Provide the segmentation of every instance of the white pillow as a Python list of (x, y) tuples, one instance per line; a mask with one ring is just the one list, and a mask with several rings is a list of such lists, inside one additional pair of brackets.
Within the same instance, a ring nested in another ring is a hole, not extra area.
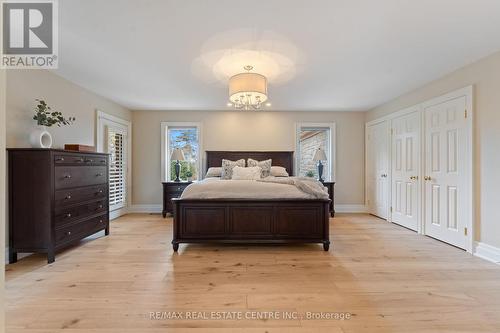
[(270, 172), (271, 176), (280, 177), (288, 177), (289, 175), (285, 168), (280, 166), (271, 166), (271, 168)]
[(261, 178), (261, 176), (262, 168), (258, 167), (259, 166), (253, 167), (244, 167), (236, 166), (233, 168), (232, 179), (235, 180), (257, 180)]
[(222, 167), (211, 167), (207, 170), (206, 177), (221, 177), (222, 173)]

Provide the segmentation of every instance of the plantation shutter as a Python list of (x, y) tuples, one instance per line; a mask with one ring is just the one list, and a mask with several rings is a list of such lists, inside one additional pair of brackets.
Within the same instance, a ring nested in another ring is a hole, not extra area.
[(108, 153), (110, 153), (109, 175), (110, 179), (109, 192), (109, 197), (110, 211), (124, 207), (126, 202), (126, 175), (127, 171), (126, 150), (126, 134), (118, 129), (108, 127)]

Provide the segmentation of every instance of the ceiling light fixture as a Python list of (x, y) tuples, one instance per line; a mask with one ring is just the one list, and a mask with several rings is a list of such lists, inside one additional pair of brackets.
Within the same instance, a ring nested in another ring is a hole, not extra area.
[(263, 103), (268, 99), (267, 92), (267, 78), (263, 75), (256, 73), (251, 73), (253, 66), (248, 65), (244, 67), (245, 72), (234, 75), (229, 80), (229, 99), (233, 106), (237, 109), (249, 110), (256, 109), (260, 109)]

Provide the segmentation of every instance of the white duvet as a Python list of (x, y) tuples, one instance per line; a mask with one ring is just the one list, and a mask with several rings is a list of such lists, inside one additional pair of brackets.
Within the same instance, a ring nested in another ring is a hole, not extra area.
[(186, 187), (181, 196), (182, 199), (328, 199), (328, 191), (322, 184), (315, 180), (296, 177), (284, 177), (282, 180), (281, 177), (266, 177), (262, 181), (248, 180), (222, 180), (218, 178), (207, 178), (202, 181), (196, 182)]

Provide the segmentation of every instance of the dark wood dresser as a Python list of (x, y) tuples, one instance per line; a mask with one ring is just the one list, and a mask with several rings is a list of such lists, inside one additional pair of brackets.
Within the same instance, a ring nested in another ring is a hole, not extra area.
[(109, 185), (108, 164), (108, 154), (79, 152), (51, 149), (8, 149), (9, 163), (9, 260), (11, 264), (17, 261), (17, 253), (24, 252), (46, 253), (48, 262), (54, 262), (56, 251), (62, 248), (75, 243), (88, 236), (102, 230), (109, 235), (109, 215), (108, 192)]
[(334, 207), (334, 188), (335, 182), (325, 181), (323, 182), (322, 182), (324, 186), (328, 188), (329, 195), (330, 201), (331, 199), (330, 206), (330, 213), (331, 217), (334, 217), (335, 212)]
[(186, 187), (193, 182), (188, 181), (184, 181), (178, 182), (172, 181), (170, 182), (163, 182), (163, 207), (162, 214), (165, 219), (167, 213), (172, 214), (173, 210), (172, 199), (175, 198), (179, 198), (182, 193)]

